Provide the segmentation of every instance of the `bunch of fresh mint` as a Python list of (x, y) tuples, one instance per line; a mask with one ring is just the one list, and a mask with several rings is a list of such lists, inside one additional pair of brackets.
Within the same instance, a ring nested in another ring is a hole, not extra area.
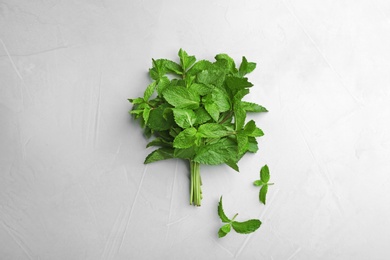
[(149, 72), (152, 82), (146, 89), (143, 96), (128, 100), (134, 105), (130, 113), (139, 120), (148, 137), (154, 136), (155, 138), (147, 144), (147, 147), (154, 146), (160, 147), (146, 156), (145, 163), (149, 163), (172, 158), (178, 158), (188, 160), (190, 167), (190, 204), (200, 206), (202, 197), (201, 187), (200, 164), (215, 165), (226, 164), (235, 170), (239, 171), (237, 163), (246, 153), (255, 153), (258, 149), (256, 138), (263, 135), (263, 131), (257, 127), (253, 120), (246, 122), (247, 112), (268, 112), (263, 106), (243, 100), (253, 85), (245, 76), (256, 68), (256, 64), (243, 57), (240, 65), (237, 70), (234, 60), (226, 54), (217, 54), (213, 63), (207, 60), (196, 61), (195, 56), (190, 56), (180, 48), (178, 55), (180, 59), (180, 64), (167, 59), (153, 59), (153, 65)]

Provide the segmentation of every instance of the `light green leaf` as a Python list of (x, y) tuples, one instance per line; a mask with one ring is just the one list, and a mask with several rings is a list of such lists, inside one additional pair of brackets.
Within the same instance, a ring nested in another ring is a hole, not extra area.
[(264, 183), (268, 183), (270, 178), (270, 176), (269, 169), (267, 165), (265, 165), (261, 168), (260, 173), (260, 178)]
[(198, 133), (201, 137), (210, 138), (220, 138), (229, 134), (229, 133), (224, 126), (217, 123), (208, 123), (201, 125), (198, 129)]
[(233, 229), (238, 233), (242, 234), (246, 234), (251, 233), (257, 230), (261, 225), (261, 221), (257, 219), (253, 219), (243, 222), (241, 222), (233, 221), (232, 224)]
[(231, 72), (235, 72), (236, 70), (235, 63), (233, 59), (229, 56), (226, 54), (222, 54), (224, 53), (220, 54), (219, 54), (215, 56), (215, 59), (218, 61), (225, 60), (227, 63), (228, 70)]
[(226, 138), (221, 138), (218, 142), (201, 146), (198, 150), (196, 155), (194, 161), (198, 162), (202, 164), (212, 165), (216, 165), (224, 163), (231, 160), (236, 160), (237, 154), (237, 146), (235, 142), (230, 139)]
[(268, 185), (266, 184), (262, 186), (259, 193), (259, 199), (265, 206), (266, 202), (266, 196), (268, 189)]
[(177, 125), (178, 125), (184, 129), (187, 128), (191, 127), (195, 124), (196, 120), (196, 116), (193, 110), (189, 109), (185, 109), (173, 108), (174, 119)]
[(192, 160), (193, 159), (195, 155), (195, 151), (194, 147), (190, 147), (190, 148), (181, 149), (179, 148), (175, 148), (174, 153), (174, 157), (177, 158)]
[(135, 105), (139, 104), (144, 103), (144, 99), (139, 97), (139, 98), (132, 99), (128, 99), (129, 102)]
[(244, 76), (249, 73), (253, 71), (256, 67), (256, 63), (250, 62), (248, 62), (246, 58), (243, 55), (241, 64), (239, 68), (239, 74), (242, 76)]
[(226, 236), (231, 230), (231, 224), (229, 223), (230, 224), (226, 224), (222, 226), (219, 230), (218, 234), (219, 238)]
[(219, 115), (219, 110), (218, 106), (214, 103), (206, 103), (204, 106), (206, 111), (208, 112), (211, 117), (214, 121), (218, 121)]
[(143, 118), (145, 123), (149, 122), (148, 121), (151, 109), (149, 106), (146, 106), (143, 111)]
[(235, 102), (233, 108), (234, 112), (235, 124), (235, 130), (238, 131), (242, 129), (245, 123), (246, 116), (246, 112), (245, 111), (242, 107), (241, 102)]
[(197, 138), (196, 135), (197, 131), (195, 128), (191, 127), (183, 130), (176, 136), (174, 140), (173, 145), (176, 148), (188, 148), (193, 146), (194, 145)]
[(214, 87), (200, 83), (193, 83), (193, 84), (189, 86), (189, 90), (194, 93), (199, 94), (197, 95), (203, 96), (208, 94), (212, 91)]
[(181, 65), (184, 71), (188, 71), (186, 70), (191, 67), (196, 61), (196, 60), (195, 56), (189, 56), (184, 50), (180, 49), (178, 53), (180, 59)]
[(172, 116), (164, 117), (164, 115), (165, 109), (169, 109), (169, 105), (167, 104), (163, 104), (158, 107), (154, 109), (151, 110), (149, 116), (147, 123), (147, 125), (150, 129), (159, 131), (166, 130), (170, 129), (174, 122)]
[(256, 186), (263, 186), (265, 183), (260, 180), (257, 180), (252, 183)]
[(258, 150), (258, 144), (256, 138), (252, 137), (248, 137), (248, 147), (247, 151), (252, 153), (256, 153)]
[(144, 162), (146, 164), (151, 163), (157, 161), (174, 158), (173, 152), (175, 151), (171, 148), (167, 148), (163, 147), (165, 148), (160, 148), (150, 153), (146, 158)]
[(222, 196), (221, 196), (219, 201), (218, 208), (218, 214), (220, 218), (222, 221), (222, 222), (226, 223), (230, 223), (231, 221), (225, 214), (223, 209), (222, 200)]
[(182, 75), (183, 74), (181, 66), (175, 62), (174, 62), (170, 60), (164, 60), (164, 66), (166, 71), (169, 72), (174, 73), (178, 75)]
[(196, 115), (196, 120), (195, 124), (198, 125), (203, 124), (210, 120), (211, 118), (209, 114), (205, 109), (204, 107), (201, 107), (194, 111)]
[(211, 98), (210, 102), (214, 102), (217, 105), (219, 112), (223, 112), (228, 111), (231, 107), (228, 94), (223, 90), (219, 88), (215, 88), (212, 92), (211, 94)]
[(244, 109), (248, 112), (268, 112), (268, 110), (264, 107), (260, 105), (253, 103), (245, 101), (242, 101), (242, 105)]
[(195, 75), (204, 70), (207, 70), (211, 68), (213, 64), (209, 61), (205, 60), (201, 60), (197, 62), (187, 71), (187, 75)]
[(166, 89), (163, 93), (164, 98), (166, 99), (168, 103), (177, 108), (181, 108), (196, 109), (199, 107), (200, 97), (187, 89), (188, 88), (182, 87), (168, 87), (170, 88), (166, 88)]
[(163, 92), (170, 84), (171, 83), (167, 76), (164, 76), (159, 79), (156, 87), (158, 96), (160, 96), (161, 97)]
[(236, 134), (238, 150), (238, 154), (243, 154), (247, 151), (248, 145), (248, 136), (244, 133), (241, 131), (240, 131)]

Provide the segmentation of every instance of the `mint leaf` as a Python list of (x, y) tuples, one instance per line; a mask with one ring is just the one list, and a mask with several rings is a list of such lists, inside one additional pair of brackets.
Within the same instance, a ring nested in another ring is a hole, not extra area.
[(156, 108), (151, 110), (148, 117), (147, 125), (150, 129), (158, 131), (162, 131), (165, 130), (170, 129), (174, 122), (172, 116), (164, 116), (165, 109), (169, 109), (169, 105), (165, 104), (163, 104)]
[(251, 72), (256, 68), (256, 63), (246, 61), (248, 60), (246, 59), (243, 55), (241, 64), (239, 68), (239, 72), (240, 76), (243, 76), (250, 73)]
[(188, 128), (193, 126), (196, 121), (196, 116), (193, 110), (189, 109), (185, 109), (173, 108), (174, 119), (177, 124), (178, 125), (183, 128)]
[(195, 157), (194, 156), (194, 161), (202, 164), (211, 165), (216, 165), (224, 163), (232, 159), (235, 160), (237, 153), (236, 155), (237, 146), (235, 142), (227, 138), (222, 138), (218, 142), (201, 146), (199, 148)]
[(196, 60), (195, 56), (189, 56), (184, 50), (180, 49), (178, 53), (178, 54), (180, 58), (180, 62), (183, 69), (185, 71), (189, 68), (194, 64)]
[(205, 106), (205, 109), (209, 114), (214, 121), (218, 121), (219, 116), (220, 112), (218, 106), (214, 103), (205, 103), (204, 108)]
[(244, 222), (241, 222), (233, 221), (232, 224), (233, 229), (238, 233), (243, 234), (248, 234), (253, 232), (257, 230), (261, 225), (262, 224), (260, 220), (256, 219), (252, 219)]
[(206, 111), (204, 107), (200, 107), (199, 109), (195, 110), (196, 121), (195, 122), (196, 125), (204, 124), (205, 123), (211, 119), (211, 117), (207, 111)]
[(268, 186), (269, 185), (265, 184), (261, 187), (259, 194), (259, 198), (260, 202), (262, 202), (265, 206), (266, 202), (266, 195), (268, 190)]
[(189, 148), (193, 146), (194, 146), (195, 143), (197, 138), (196, 133), (197, 135), (197, 130), (194, 128), (193, 127), (185, 129), (176, 136), (174, 140), (173, 145), (176, 148)]
[(226, 61), (227, 63), (227, 65), (228, 71), (234, 73), (236, 70), (235, 63), (233, 59), (229, 56), (226, 54), (219, 54), (215, 56), (215, 59), (218, 61)]
[(231, 230), (231, 224), (229, 223), (230, 224), (226, 224), (222, 226), (218, 232), (219, 239), (220, 238), (226, 236)]
[(207, 138), (220, 138), (224, 136), (227, 136), (229, 133), (224, 126), (216, 123), (207, 123), (200, 126), (199, 125), (198, 132), (199, 136)]
[(218, 208), (218, 214), (220, 218), (222, 221), (222, 222), (226, 223), (230, 223), (231, 221), (225, 214), (223, 209), (222, 200), (222, 196), (221, 196), (219, 201)]
[(149, 148), (147, 147), (155, 146), (168, 147), (172, 147), (173, 144), (172, 143), (167, 141), (160, 137), (157, 137), (157, 138), (148, 143), (146, 147)]
[(268, 182), (270, 178), (270, 175), (268, 166), (266, 165), (265, 165), (261, 168), (260, 172), (260, 176), (261, 180), (265, 183), (269, 183)]
[(205, 60), (201, 60), (197, 62), (187, 71), (187, 75), (195, 75), (204, 70), (207, 70), (211, 68), (213, 64), (209, 61)]
[(242, 101), (242, 105), (246, 112), (268, 112), (268, 110), (264, 107), (260, 105), (253, 103), (245, 101)]
[(178, 86), (180, 87), (171, 87), (166, 89), (163, 93), (163, 95), (167, 102), (173, 106), (177, 108), (182, 108), (195, 109), (199, 107), (200, 97), (187, 89), (187, 88)]
[(151, 163), (157, 161), (174, 158), (173, 151), (175, 151), (171, 148), (160, 148), (150, 153), (146, 158), (144, 162), (146, 164)]

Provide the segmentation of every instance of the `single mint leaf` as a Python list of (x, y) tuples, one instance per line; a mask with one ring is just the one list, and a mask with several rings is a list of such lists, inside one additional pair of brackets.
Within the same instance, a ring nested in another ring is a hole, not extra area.
[(194, 161), (202, 164), (211, 165), (216, 165), (228, 162), (228, 161), (233, 160), (235, 161), (237, 156), (237, 146), (235, 142), (230, 139), (226, 138), (221, 138), (218, 142), (201, 146), (200, 146), (194, 159)]
[(223, 90), (219, 88), (216, 88), (212, 91), (211, 96), (211, 100), (217, 105), (219, 112), (223, 112), (228, 111), (231, 107), (228, 94)]
[(218, 208), (218, 214), (220, 218), (222, 221), (222, 222), (226, 223), (230, 223), (231, 221), (225, 214), (223, 209), (222, 200), (222, 196), (221, 196), (219, 201)]
[(232, 224), (233, 229), (238, 233), (242, 234), (246, 234), (251, 233), (257, 230), (261, 225), (261, 221), (257, 219), (253, 219), (243, 222), (241, 222), (233, 221)]
[(176, 124), (183, 128), (188, 128), (193, 126), (196, 121), (196, 116), (193, 110), (189, 109), (185, 109), (173, 108), (174, 119), (176, 123)]
[(248, 137), (244, 132), (240, 131), (236, 134), (238, 150), (238, 154), (243, 154), (247, 151), (248, 145)]
[(204, 107), (201, 107), (196, 110), (195, 109), (196, 120), (195, 124), (198, 125), (203, 124), (210, 120), (211, 118), (211, 117), (207, 111), (206, 111)]
[(260, 105), (253, 103), (245, 101), (242, 101), (242, 105), (244, 109), (248, 112), (268, 112), (268, 110), (264, 107)]
[(225, 76), (224, 72), (220, 69), (216, 67), (214, 67), (207, 70), (204, 70), (197, 74), (197, 82), (200, 83), (207, 85), (221, 86), (225, 78)]
[(175, 62), (174, 62), (170, 60), (164, 60), (165, 71), (170, 72), (178, 75), (182, 75), (183, 74), (181, 66)]
[(248, 74), (254, 70), (255, 70), (256, 66), (256, 63), (250, 62), (248, 62), (246, 58), (243, 55), (241, 64), (239, 68), (239, 74), (242, 76), (246, 76), (244, 75)]
[(151, 110), (152, 109), (148, 106), (146, 106), (143, 111), (143, 118), (145, 123), (149, 122), (148, 121)]
[(173, 152), (175, 151), (171, 148), (160, 148), (150, 153), (146, 158), (144, 162), (146, 164), (151, 163), (157, 161), (174, 158)]
[(256, 180), (252, 183), (256, 186), (263, 186), (265, 183), (263, 181), (259, 180)]
[(189, 91), (190, 91), (197, 94), (198, 95), (203, 96), (209, 94), (213, 89), (213, 88), (207, 85), (200, 83), (194, 83), (189, 86)]
[(266, 202), (266, 197), (268, 189), (268, 185), (266, 184), (262, 186), (259, 193), (259, 199), (265, 206)]
[(236, 161), (234, 160), (229, 160), (225, 162), (227, 165), (236, 171), (239, 172), (239, 168)]
[(176, 148), (187, 148), (191, 147), (195, 144), (197, 137), (196, 138), (197, 131), (195, 128), (191, 127), (183, 130), (176, 136), (174, 140), (173, 145)]
[(231, 224), (229, 223), (230, 224), (226, 224), (221, 227), (218, 232), (219, 239), (220, 238), (226, 236), (231, 230)]
[(167, 76), (162, 76), (164, 77), (161, 77), (158, 81), (156, 88), (158, 96), (161, 97), (164, 90), (169, 86), (171, 82)]
[(197, 62), (187, 71), (187, 75), (196, 75), (200, 72), (204, 70), (207, 70), (211, 68), (213, 64), (209, 61), (205, 60), (201, 60)]
[(178, 86), (180, 87), (171, 87), (166, 89), (163, 93), (164, 98), (166, 99), (168, 103), (177, 108), (181, 108), (196, 109), (199, 107), (200, 97), (187, 89), (187, 88)]
[(200, 125), (198, 129), (198, 133), (201, 137), (208, 138), (220, 138), (229, 134), (229, 133), (224, 126), (217, 123), (205, 123), (207, 124)]
[(169, 142), (160, 137), (158, 137), (148, 143), (146, 147), (148, 148), (149, 147), (154, 146), (167, 147), (171, 147), (173, 146), (172, 142)]
[(229, 89), (235, 94), (237, 91), (248, 88), (253, 86), (253, 84), (249, 82), (247, 78), (243, 78), (232, 76), (228, 76), (226, 79), (226, 84)]
[(236, 101), (234, 104), (233, 108), (234, 112), (235, 124), (235, 130), (238, 131), (242, 129), (245, 123), (246, 115), (246, 113), (244, 109), (243, 109), (240, 101)]
[(252, 153), (256, 153), (258, 150), (258, 145), (257, 141), (255, 137), (248, 137), (248, 147), (247, 151)]
[(134, 105), (135, 105), (139, 104), (144, 103), (144, 99), (142, 98), (136, 98), (134, 99), (128, 99), (128, 101)]
[(220, 114), (218, 106), (214, 103), (206, 103), (204, 106), (206, 111), (207, 111), (213, 120), (217, 122), (219, 117), (219, 112)]
[(174, 157), (177, 158), (192, 160), (194, 157), (196, 153), (194, 147), (190, 147), (190, 148), (181, 149), (179, 148), (175, 148), (174, 151)]
[(181, 65), (184, 71), (188, 71), (186, 70), (191, 67), (196, 61), (196, 60), (195, 56), (189, 56), (184, 50), (180, 49), (178, 53), (178, 55), (180, 59)]
[(259, 137), (264, 135), (263, 131), (259, 128), (258, 128), (253, 120), (250, 120), (245, 126), (243, 132), (248, 136), (255, 137)]
[(270, 178), (270, 176), (269, 169), (267, 165), (265, 165), (261, 168), (260, 173), (260, 178), (264, 183), (268, 183)]
[(223, 60), (227, 62), (227, 65), (228, 71), (234, 73), (236, 70), (235, 63), (233, 59), (229, 56), (226, 54), (222, 54), (224, 53), (220, 54), (219, 54), (215, 56), (215, 58), (217, 61), (221, 61)]
[[(170, 129), (174, 123), (172, 115), (171, 116), (167, 116), (165, 112), (166, 109), (170, 109), (168, 104), (165, 103), (160, 105), (160, 106), (156, 108), (151, 110), (149, 116), (147, 123), (147, 125), (150, 129), (158, 131), (161, 131)], [(164, 112), (166, 116), (164, 118)]]

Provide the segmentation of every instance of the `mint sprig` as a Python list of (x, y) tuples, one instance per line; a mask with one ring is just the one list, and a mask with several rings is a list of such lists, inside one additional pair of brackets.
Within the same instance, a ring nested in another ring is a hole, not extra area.
[(262, 224), (260, 220), (256, 219), (252, 219), (242, 222), (235, 221), (235, 219), (238, 215), (238, 213), (234, 215), (232, 219), (229, 219), (225, 214), (223, 208), (222, 201), (222, 197), (221, 195), (220, 200), (218, 206), (218, 214), (222, 222), (225, 223), (219, 230), (218, 233), (219, 238), (226, 236), (231, 230), (233, 228), (237, 233), (244, 234), (248, 234), (253, 232), (257, 230), (261, 225)]
[(190, 166), (190, 204), (200, 206), (202, 197), (200, 170), (200, 164), (213, 165), (226, 164), (235, 170), (239, 172), (238, 161), (247, 153), (255, 153), (258, 149), (256, 138), (261, 137), (264, 133), (252, 120), (246, 123), (247, 113), (258, 112), (268, 112), (265, 108), (255, 103), (244, 101), (244, 97), (249, 94), (250, 89), (253, 85), (246, 76), (256, 68), (256, 63), (247, 61), (244, 56), (238, 69), (233, 59), (226, 54), (219, 54), (215, 56), (215, 61), (196, 60), (195, 56), (188, 55), (184, 50), (180, 49), (178, 53), (179, 61), (177, 62), (166, 59), (152, 59), (152, 66), (149, 70), (149, 74), (152, 81), (146, 88), (142, 97), (128, 100), (134, 105), (130, 113), (139, 122), (147, 137), (155, 137), (147, 145), (147, 147), (158, 147), (146, 157), (144, 164), (174, 158), (186, 159)]
[(273, 185), (275, 183), (269, 183), (270, 177), (269, 169), (267, 165), (265, 165), (261, 168), (260, 173), (260, 179), (253, 182), (255, 183), (252, 183), (256, 186), (260, 186), (261, 188), (259, 192), (259, 199), (265, 206), (266, 202), (266, 196), (268, 191), (268, 187), (269, 185)]

